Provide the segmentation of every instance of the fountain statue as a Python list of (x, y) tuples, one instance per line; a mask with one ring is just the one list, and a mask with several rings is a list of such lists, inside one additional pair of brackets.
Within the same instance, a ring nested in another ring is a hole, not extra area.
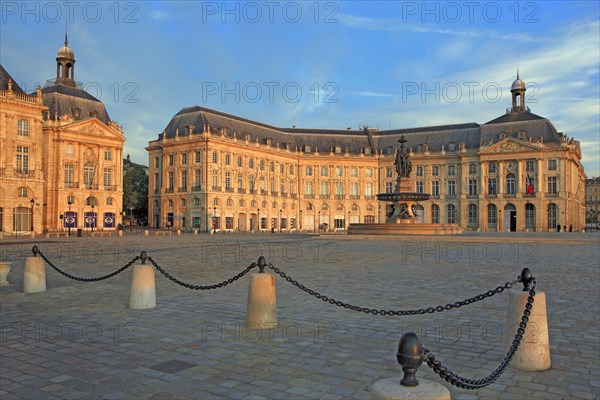
[(420, 201), (430, 200), (430, 194), (412, 192), (410, 186), (410, 177), (412, 170), (412, 162), (406, 148), (406, 140), (403, 134), (399, 140), (400, 148), (396, 148), (395, 160), (394, 164), (397, 176), (394, 192), (390, 193), (381, 193), (377, 195), (377, 200), (389, 204), (385, 217), (385, 223), (362, 224), (358, 223), (349, 224), (348, 234), (447, 234), (462, 233), (462, 228), (456, 224), (430, 224), (420, 223), (415, 206)]

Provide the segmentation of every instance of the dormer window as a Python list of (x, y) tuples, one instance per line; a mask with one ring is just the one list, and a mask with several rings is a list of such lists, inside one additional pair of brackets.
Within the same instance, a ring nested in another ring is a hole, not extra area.
[(306, 153), (311, 153), (312, 151), (311, 146), (309, 145), (304, 145), (303, 151)]
[(266, 138), (265, 140), (265, 144), (270, 146), (272, 143), (272, 139), (270, 138)]
[(416, 152), (421, 153), (419, 152), (423, 152), (423, 145), (420, 144), (416, 146)]
[(457, 148), (456, 143), (453, 142), (448, 144), (448, 148), (447, 150), (451, 152), (456, 151)]
[(244, 140), (247, 141), (251, 141), (251, 134), (249, 133), (244, 133)]
[(342, 147), (340, 146), (334, 146), (334, 153), (339, 154), (342, 152)]
[(390, 155), (391, 154), (395, 154), (395, 147), (393, 146), (388, 146), (386, 149), (386, 154)]
[(99, 119), (99, 113), (96, 111), (92, 111), (88, 114), (90, 114), (90, 117), (94, 118)]
[(81, 114), (81, 109), (77, 107), (75, 107), (71, 109), (72, 114), (74, 118), (79, 118)]
[(365, 147), (363, 150), (365, 155), (370, 155), (372, 152), (371, 147)]

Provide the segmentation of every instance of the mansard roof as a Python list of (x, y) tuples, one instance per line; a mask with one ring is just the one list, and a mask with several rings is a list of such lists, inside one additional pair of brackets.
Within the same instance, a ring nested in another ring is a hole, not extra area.
[(474, 149), (497, 142), (508, 136), (517, 136), (522, 131), (521, 137), (528, 140), (544, 142), (559, 142), (561, 135), (547, 119), (528, 112), (510, 112), (483, 125), (472, 122), (468, 123), (386, 130), (380, 131), (366, 128), (361, 130), (339, 129), (282, 128), (198, 106), (181, 109), (172, 119), (158, 139), (189, 135), (189, 129), (193, 126), (192, 135), (201, 134), (206, 126), (210, 126), (211, 133), (225, 131), (225, 135), (229, 137), (235, 135), (242, 140), (244, 133), (251, 133), (251, 141), (263, 143), (270, 138), (273, 146), (290, 144), (293, 151), (302, 149), (308, 145), (312, 151), (329, 152), (336, 146), (342, 146), (342, 152), (360, 153), (366, 147), (385, 152), (386, 150), (396, 146), (399, 136), (404, 135), (407, 141), (407, 148), (414, 148), (425, 143), (430, 151), (440, 151), (443, 145), (448, 151), (448, 144), (453, 143), (469, 149)]
[(62, 85), (63, 84), (54, 84), (56, 85), (47, 86), (42, 89), (43, 99), (43, 104), (49, 108), (47, 119), (54, 119), (56, 115), (58, 117), (68, 113), (75, 121), (83, 120), (95, 116), (101, 121), (108, 125), (110, 118), (102, 102), (81, 88)]
[(21, 93), (25, 94), (23, 90), (20, 87), (15, 80), (4, 68), (0, 63), (0, 90), (8, 90), (8, 81), (12, 79), (12, 89), (14, 92)]

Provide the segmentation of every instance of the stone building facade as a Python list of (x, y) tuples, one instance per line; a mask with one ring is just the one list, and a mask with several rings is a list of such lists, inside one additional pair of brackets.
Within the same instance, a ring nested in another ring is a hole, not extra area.
[(371, 223), (385, 221), (386, 205), (377, 203), (376, 194), (393, 191), (395, 150), (399, 137), (405, 135), (413, 165), (411, 184), (413, 191), (431, 193), (431, 199), (417, 205), (420, 221), (430, 223), (457, 223), (467, 230), (500, 231), (553, 231), (560, 225), (572, 225), (576, 229), (585, 225), (584, 186), (585, 179), (579, 142), (556, 130), (550, 121), (532, 113), (525, 105), (525, 83), (517, 77), (511, 88), (513, 103), (505, 114), (484, 124), (471, 123), (382, 131), (366, 128), (359, 130), (333, 130), (280, 128), (197, 106), (183, 109), (173, 117), (158, 139), (149, 142), (149, 225), (156, 227), (172, 226), (183, 229), (242, 231), (313, 231), (317, 230), (344, 231), (350, 223)]
[[(7, 89), (1, 91), (2, 117), (7, 123), (2, 123), (2, 158), (3, 179), (21, 182), (5, 186), (0, 191), (0, 207), (3, 211), (2, 228), (3, 232), (20, 233), (32, 231), (39, 233), (69, 229), (114, 229), (121, 220), (122, 201), (123, 147), (125, 140), (122, 127), (110, 120), (103, 103), (85, 91), (74, 77), (75, 56), (65, 37), (64, 46), (59, 49), (56, 59), (56, 78), (47, 81), (44, 89), (38, 88), (35, 96), (29, 96), (23, 93), (16, 95), (14, 83), (12, 93)], [(33, 227), (27, 227), (27, 217), (17, 217), (26, 213), (26, 207), (33, 208)], [(22, 120), (28, 122), (29, 134), (24, 136)], [(25, 153), (27, 153), (29, 166), (25, 166)], [(10, 102), (11, 107), (4, 107), (5, 102)], [(21, 101), (18, 109), (16, 100)], [(23, 110), (29, 110), (27, 115)]]
[(599, 226), (600, 218), (600, 177), (594, 177), (585, 180), (585, 195), (586, 217), (586, 221), (591, 229)]

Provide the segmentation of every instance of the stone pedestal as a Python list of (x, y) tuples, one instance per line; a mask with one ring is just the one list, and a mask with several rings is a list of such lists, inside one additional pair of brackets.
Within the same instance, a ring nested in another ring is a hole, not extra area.
[[(528, 371), (541, 371), (550, 369), (551, 365), (546, 305), (546, 297), (544, 292), (537, 292), (535, 298), (525, 333), (518, 350), (510, 363), (510, 367)], [(509, 295), (505, 349), (505, 353), (510, 348), (523, 314), (523, 311), (527, 302), (528, 292), (511, 290)]]
[(274, 275), (267, 273), (252, 273), (250, 279), (248, 292), (247, 315), (246, 326), (250, 328), (263, 329), (271, 328), (277, 325), (276, 292)]
[(123, 231), (121, 230), (118, 231), (118, 236), (121, 237), (123, 236)]
[(198, 235), (198, 229), (194, 229), (194, 235)]
[(379, 380), (372, 385), (370, 389), (370, 400), (450, 400), (451, 398), (450, 393), (447, 388), (440, 384), (435, 382), (420, 378), (418, 380), (418, 385), (410, 387), (400, 385), (400, 377), (392, 377)]
[(149, 231), (148, 230), (144, 230), (144, 236), (148, 236), (149, 235)]
[(181, 235), (181, 231), (179, 228), (176, 233), (177, 233), (177, 236), (180, 236)]
[(0, 262), (0, 286), (8, 286), (9, 284), (7, 277), (10, 271), (11, 266), (12, 262)]
[(23, 289), (23, 293), (36, 293), (46, 291), (45, 266), (43, 260), (39, 256), (33, 257), (26, 257), (24, 272)]
[(154, 308), (156, 305), (155, 280), (154, 268), (150, 265), (134, 265), (131, 284), (129, 308), (134, 309), (145, 309)]

